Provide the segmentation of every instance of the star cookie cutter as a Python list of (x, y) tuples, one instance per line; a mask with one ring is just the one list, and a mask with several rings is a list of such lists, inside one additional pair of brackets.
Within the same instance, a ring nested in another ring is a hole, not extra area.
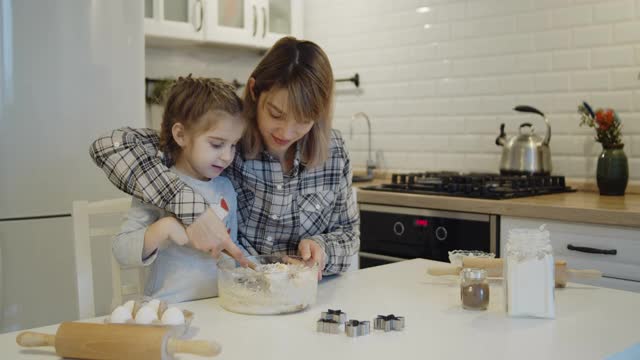
[(370, 334), (370, 322), (368, 321), (349, 320), (345, 325), (345, 331), (347, 336), (352, 337), (364, 336)]
[(317, 322), (317, 331), (319, 332), (331, 334), (339, 334), (341, 331), (341, 323), (331, 320), (323, 319), (319, 319)]
[(402, 316), (396, 316), (392, 314), (384, 316), (380, 314), (374, 321), (374, 328), (377, 330), (383, 330), (387, 332), (394, 330), (395, 331), (400, 331), (404, 329), (405, 325), (405, 318)]
[(341, 324), (346, 322), (347, 318), (347, 314), (346, 313), (341, 311), (342, 310), (335, 310), (329, 309), (328, 311), (324, 312), (321, 313), (321, 319), (327, 320), (331, 320), (337, 322)]

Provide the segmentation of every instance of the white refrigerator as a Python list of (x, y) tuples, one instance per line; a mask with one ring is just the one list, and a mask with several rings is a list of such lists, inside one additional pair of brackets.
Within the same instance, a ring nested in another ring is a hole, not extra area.
[[(88, 151), (92, 139), (111, 129), (125, 125), (144, 127), (144, 63), (143, 2), (134, 0), (0, 0), (0, 333), (70, 320), (77, 318), (76, 288), (73, 262), (71, 206), (73, 200), (97, 200), (124, 196), (106, 181), (105, 174), (92, 163)], [(94, 280), (97, 307), (107, 309), (110, 299), (109, 240), (94, 245)]]

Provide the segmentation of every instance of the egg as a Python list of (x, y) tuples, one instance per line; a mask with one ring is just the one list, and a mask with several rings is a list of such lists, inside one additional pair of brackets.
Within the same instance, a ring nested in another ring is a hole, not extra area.
[(160, 300), (156, 299), (152, 299), (154, 300), (150, 300), (147, 304), (146, 302), (145, 306), (150, 306), (156, 312), (158, 312), (158, 309), (160, 304)]
[(124, 307), (128, 309), (131, 314), (133, 314), (134, 304), (135, 306), (135, 302), (134, 300), (130, 300), (123, 304)]
[(179, 309), (175, 307), (170, 307), (163, 313), (162, 318), (162, 323), (168, 325), (183, 325), (185, 321), (184, 315), (182, 311)]
[(157, 320), (157, 314), (155, 310), (151, 307), (146, 305), (141, 308), (140, 308), (136, 314), (135, 321), (138, 324), (150, 324), (155, 320)]
[(124, 323), (133, 318), (130, 311), (124, 306), (117, 306), (113, 311), (110, 317), (110, 322), (113, 323)]

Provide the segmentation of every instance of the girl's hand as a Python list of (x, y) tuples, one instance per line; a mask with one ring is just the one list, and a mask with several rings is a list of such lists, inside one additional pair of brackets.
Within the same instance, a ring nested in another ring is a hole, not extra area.
[(169, 240), (179, 245), (185, 245), (188, 241), (188, 237), (183, 225), (176, 219), (172, 217), (164, 217), (150, 225), (145, 232), (144, 239), (143, 258), (147, 256), (160, 247), (165, 245)]
[(247, 266), (248, 262), (240, 248), (233, 243), (225, 225), (218, 217), (210, 207), (206, 212), (201, 215), (197, 220), (187, 227), (186, 231), (189, 241), (189, 245), (195, 249), (210, 253), (216, 260), (220, 254), (224, 250), (235, 259), (243, 266)]
[(165, 225), (164, 223), (167, 239), (172, 241), (178, 245), (186, 245), (188, 242), (187, 232), (186, 231), (183, 224), (180, 221), (173, 217), (166, 217), (160, 220), (165, 220)]
[(309, 239), (304, 239), (299, 242), (298, 248), (298, 255), (302, 257), (305, 262), (310, 260), (314, 263), (318, 264), (318, 280), (322, 279), (322, 273), (324, 269), (325, 263), (325, 255), (324, 251), (321, 246), (314, 241)]

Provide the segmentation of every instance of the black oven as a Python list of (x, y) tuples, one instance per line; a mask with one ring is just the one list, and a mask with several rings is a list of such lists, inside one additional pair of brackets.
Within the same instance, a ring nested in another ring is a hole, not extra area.
[(360, 204), (360, 215), (361, 219), (360, 232), (361, 241), (359, 257), (360, 269), (408, 259), (419, 258), (448, 262), (448, 251), (455, 250), (477, 250), (494, 253), (499, 257), (499, 216), (493, 215), (445, 211), (403, 207), (368, 204)]

